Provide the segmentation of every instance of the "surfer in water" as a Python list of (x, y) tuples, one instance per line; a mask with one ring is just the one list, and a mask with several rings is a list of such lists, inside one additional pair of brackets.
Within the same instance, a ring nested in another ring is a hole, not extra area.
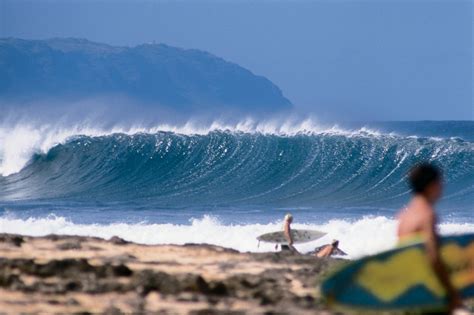
[(283, 229), (285, 237), (287, 241), (287, 245), (282, 245), (282, 250), (289, 250), (293, 252), (294, 253), (299, 253), (293, 245), (294, 241), (291, 232), (291, 224), (293, 221), (293, 216), (289, 213), (285, 215)]
[(439, 280), (446, 290), (449, 300), (449, 307), (451, 311), (462, 309), (462, 303), (459, 295), (451, 282), (444, 264), (440, 257), (439, 246), (439, 240), (436, 229), (437, 217), (434, 208), (442, 193), (442, 174), (440, 170), (432, 164), (427, 163), (423, 163), (413, 167), (409, 173), (409, 184), (413, 194), (413, 197), (405, 209), (401, 211), (398, 217), (398, 237), (401, 242), (414, 237), (420, 237), (424, 239), (429, 261), (433, 269)]

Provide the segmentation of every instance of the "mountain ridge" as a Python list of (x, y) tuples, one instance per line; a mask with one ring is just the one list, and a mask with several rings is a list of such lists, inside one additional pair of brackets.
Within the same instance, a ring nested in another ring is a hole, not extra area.
[(124, 95), (132, 99), (160, 106), (189, 110), (224, 108), (248, 111), (289, 109), (293, 106), (277, 86), (265, 77), (254, 74), (249, 70), (207, 52), (195, 49), (178, 48), (164, 44), (147, 43), (131, 47), (110, 45), (77, 38), (54, 38), (47, 40), (29, 40), (13, 38), (0, 38), (0, 72), (4, 74), (4, 79), (0, 84), (0, 97), (14, 100), (18, 98), (29, 99), (53, 98), (73, 100), (94, 96), (111, 95)]

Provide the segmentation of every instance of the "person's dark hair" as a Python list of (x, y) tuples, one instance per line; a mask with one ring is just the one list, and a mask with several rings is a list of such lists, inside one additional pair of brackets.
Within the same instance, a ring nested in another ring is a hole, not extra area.
[(414, 193), (423, 193), (430, 184), (437, 181), (441, 180), (442, 172), (439, 168), (434, 165), (430, 163), (425, 162), (416, 165), (411, 169), (408, 176), (409, 182), (410, 187)]

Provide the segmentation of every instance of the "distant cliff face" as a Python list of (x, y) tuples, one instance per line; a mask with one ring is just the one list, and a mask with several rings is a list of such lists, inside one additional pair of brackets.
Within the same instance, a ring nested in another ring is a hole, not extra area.
[(134, 47), (116, 47), (80, 39), (24, 40), (10, 39), (0, 39), (0, 97), (11, 100), (22, 99), (36, 100), (41, 98), (71, 100), (104, 95), (118, 95), (148, 103), (152, 106), (165, 106), (177, 109), (198, 109), (227, 108), (247, 111), (258, 110), (275, 110), (291, 108), (291, 103), (283, 95), (280, 89), (269, 80), (261, 76), (257, 76), (244, 68), (202, 51), (176, 48), (161, 44), (146, 44)]

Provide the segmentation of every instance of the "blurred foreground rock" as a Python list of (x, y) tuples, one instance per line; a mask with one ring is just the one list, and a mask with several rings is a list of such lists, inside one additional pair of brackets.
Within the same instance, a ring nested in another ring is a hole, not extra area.
[(299, 256), (283, 253), (243, 253), (215, 246), (190, 244), (182, 246), (164, 245), (151, 246), (134, 244), (115, 237), (109, 241), (96, 238), (52, 235), (38, 238), (0, 234), (0, 313), (45, 313), (103, 313), (110, 314), (133, 313), (184, 314), (327, 314), (316, 287), (324, 274), (342, 262), (306, 256)]

